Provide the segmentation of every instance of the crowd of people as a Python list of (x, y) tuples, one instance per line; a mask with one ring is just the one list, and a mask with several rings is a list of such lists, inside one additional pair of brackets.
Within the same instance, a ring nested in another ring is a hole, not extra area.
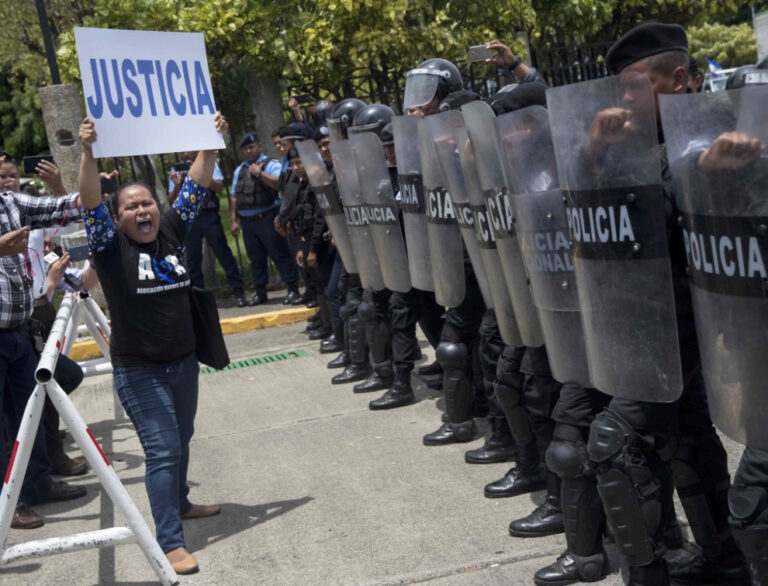
[[(486, 418), (490, 432), (482, 446), (465, 452), (467, 464), (515, 462), (507, 473), (484, 488), (486, 498), (508, 498), (544, 489), (547, 498), (528, 515), (509, 524), (510, 536), (531, 538), (565, 533), (566, 551), (532, 578), (540, 586), (599, 581), (610, 571), (604, 543), (612, 541), (628, 567), (628, 584), (761, 584), (768, 580), (768, 443), (758, 415), (766, 413), (764, 399), (751, 388), (760, 357), (738, 328), (758, 324), (766, 274), (759, 243), (740, 248), (761, 221), (768, 179), (764, 130), (765, 64), (738, 70), (729, 82), (737, 97), (704, 101), (700, 71), (689, 56), (685, 29), (675, 24), (644, 23), (615, 41), (605, 60), (613, 77), (554, 89), (499, 40), (488, 43), (492, 63), (507, 72), (510, 83), (485, 101), (466, 89), (457, 66), (441, 58), (428, 59), (407, 73), (402, 117), (385, 104), (368, 104), (351, 96), (328, 108), (317, 129), (298, 119), (272, 133), (281, 160), (269, 160), (256, 133), (247, 131), (238, 142), (244, 159), (234, 172), (230, 200), (230, 230), (243, 236), (252, 269), (253, 298), (246, 302), (242, 278), (225, 240), (217, 196), (223, 185), (214, 150), (182, 154), (169, 182), (171, 209), (161, 214), (148, 186), (134, 182), (120, 187), (106, 208), (91, 147), (97, 138), (94, 122), (86, 119), (79, 132), (83, 147), (79, 194), (35, 198), (19, 194), (18, 184), (4, 183), (0, 229), (0, 360), (6, 440), (13, 438), (32, 387), (35, 358), (29, 319), (38, 298), (45, 308), (67, 260), (51, 264), (46, 292), (33, 295), (27, 265), (28, 231), (84, 219), (93, 267), (81, 282), (101, 281), (112, 319), (111, 355), (117, 392), (138, 433), (146, 458), (146, 483), (159, 543), (178, 574), (199, 570), (185, 544), (181, 519), (215, 515), (220, 507), (190, 503), (186, 476), (197, 401), (197, 364), (190, 314), (189, 287), (202, 286), (201, 237), (209, 240), (240, 306), (266, 302), (267, 258), (272, 258), (289, 290), (284, 303), (317, 305), (306, 331), (332, 358), (333, 384), (354, 383), (354, 393), (384, 391), (368, 405), (374, 411), (407, 407), (416, 400), (410, 379), (420, 356), (417, 324), (438, 358), (417, 372), (445, 394), (445, 412), (435, 431), (423, 435), (425, 447), (469, 442), (478, 438), (477, 418)], [(81, 470), (52, 444), (45, 456), (42, 431), (35, 446), (14, 527), (31, 526), (29, 504), (83, 495), (83, 489), (50, 480), (51, 469)], [(676, 490), (699, 554), (669, 567), (664, 555), (685, 545), (672, 496)], [(733, 481), (713, 419), (722, 430), (747, 444)], [(712, 115), (709, 132), (683, 124), (683, 113), (699, 112)], [(217, 114), (217, 130), (226, 132), (226, 122)]]

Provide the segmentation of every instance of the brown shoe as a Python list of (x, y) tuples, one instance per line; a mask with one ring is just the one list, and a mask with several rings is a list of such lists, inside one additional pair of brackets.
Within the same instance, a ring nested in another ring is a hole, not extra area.
[(183, 547), (180, 547), (165, 553), (174, 571), (179, 575), (185, 575), (197, 573), (199, 570), (199, 565), (195, 558)]
[(220, 513), (221, 509), (220, 505), (200, 505), (192, 504), (189, 510), (181, 514), (181, 519), (193, 519), (214, 516)]
[(17, 505), (12, 521), (11, 527), (15, 529), (32, 529), (40, 527), (44, 525), (44, 518), (36, 512), (23, 503), (19, 502)]

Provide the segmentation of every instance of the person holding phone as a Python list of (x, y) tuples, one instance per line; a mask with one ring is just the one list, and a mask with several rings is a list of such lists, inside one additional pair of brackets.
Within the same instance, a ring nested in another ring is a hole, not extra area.
[[(94, 264), (110, 310), (112, 329), (110, 345), (114, 382), (120, 400), (136, 429), (146, 458), (146, 485), (157, 535), (157, 540), (177, 574), (189, 574), (199, 571), (198, 563), (186, 548), (181, 520), (212, 516), (220, 512), (220, 506), (192, 504), (188, 497), (187, 472), (197, 404), (199, 364), (195, 353), (196, 341), (191, 316), (190, 277), (180, 253), (187, 232), (198, 215), (200, 206), (212, 181), (217, 155), (215, 150), (198, 152), (171, 208), (161, 213), (148, 186), (141, 183), (127, 183), (117, 191), (113, 204), (115, 219), (110, 215), (101, 199), (98, 164), (91, 148), (97, 139), (95, 123), (87, 117), (80, 127), (79, 136), (83, 146), (79, 180), (88, 241), (94, 256)], [(214, 118), (217, 131), (224, 134), (229, 126), (218, 111)]]
[[(0, 403), (3, 413), (6, 437), (14, 438), (18, 433), (24, 409), (36, 385), (34, 374), (38, 359), (34, 343), (32, 316), (35, 303), (31, 265), (28, 256), (29, 230), (64, 225), (79, 217), (80, 197), (76, 194), (59, 197), (36, 197), (18, 192), (18, 169), (14, 160), (5, 153), (0, 153), (0, 228)], [(29, 529), (40, 526), (45, 522), (29, 505), (54, 501), (75, 499), (87, 494), (84, 487), (70, 485), (63, 481), (54, 482), (45, 447), (43, 427), (39, 426), (23, 483), (20, 498), (12, 522), (14, 528)], [(0, 449), (0, 468), (6, 469), (10, 454), (4, 449)]]

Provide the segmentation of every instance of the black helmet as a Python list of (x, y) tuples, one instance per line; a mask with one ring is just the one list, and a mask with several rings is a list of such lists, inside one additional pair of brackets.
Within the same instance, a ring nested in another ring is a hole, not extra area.
[(347, 138), (347, 128), (352, 125), (354, 118), (358, 111), (366, 106), (365, 102), (356, 98), (347, 98), (338, 103), (333, 109), (330, 115), (327, 119), (330, 135), (332, 140), (343, 140)]
[(433, 58), (422, 63), (416, 68), (407, 72), (405, 94), (403, 104), (403, 111), (428, 104), (435, 96), (442, 101), (448, 94), (463, 89), (463, 79), (458, 69), (452, 62), (439, 58)]
[(354, 118), (352, 125), (349, 129), (349, 133), (372, 132), (381, 137), (381, 131), (383, 127), (390, 123), (395, 114), (393, 110), (387, 105), (379, 103), (375, 103), (364, 107), (357, 112)]
[(379, 135), (383, 145), (394, 145), (394, 140), (392, 123), (390, 122), (383, 127)]
[(334, 106), (333, 102), (324, 99), (322, 100), (318, 100), (312, 109), (311, 114), (315, 127), (321, 126), (325, 126), (327, 118), (329, 117)]

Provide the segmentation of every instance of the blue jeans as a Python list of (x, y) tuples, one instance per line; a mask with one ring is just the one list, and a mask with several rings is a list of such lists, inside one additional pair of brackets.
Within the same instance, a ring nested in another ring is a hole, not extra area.
[[(34, 376), (38, 358), (28, 336), (15, 332), (0, 332), (0, 404), (1, 408), (0, 419), (0, 469), (4, 475), (8, 465), (10, 453), (17, 436), (27, 402), (36, 385)], [(29, 462), (22, 486), (20, 500), (29, 504), (36, 504), (42, 500), (52, 486), (51, 472), (46, 450), (43, 425), (39, 425), (35, 435)]]
[(146, 485), (159, 545), (166, 552), (185, 545), (181, 517), (191, 506), (188, 497), (187, 473), (189, 458), (189, 444), (194, 432), (194, 420), (197, 408), (199, 367), (196, 357), (194, 353), (175, 363), (146, 366), (114, 366), (114, 379), (117, 392), (122, 404), (135, 427), (146, 457)]

